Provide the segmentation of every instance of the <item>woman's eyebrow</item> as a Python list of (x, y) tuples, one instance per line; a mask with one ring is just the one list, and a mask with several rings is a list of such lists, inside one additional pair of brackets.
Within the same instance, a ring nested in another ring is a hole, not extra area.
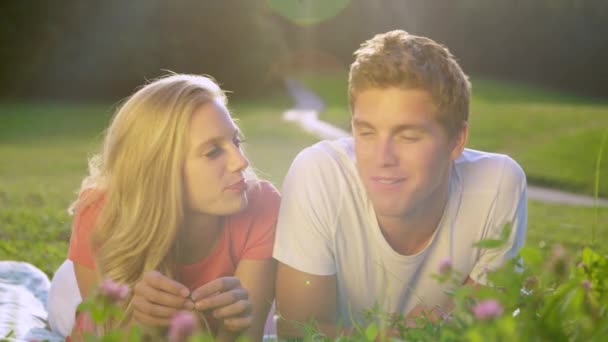
[[(218, 135), (213, 137), (212, 137), (198, 144), (197, 149), (197, 150), (201, 150), (209, 146), (210, 146), (221, 143), (224, 139), (225, 140), (226, 136), (222, 135)], [(233, 128), (232, 139), (233, 139), (238, 136), (243, 136), (242, 132), (237, 128), (235, 128), (234, 130)]]

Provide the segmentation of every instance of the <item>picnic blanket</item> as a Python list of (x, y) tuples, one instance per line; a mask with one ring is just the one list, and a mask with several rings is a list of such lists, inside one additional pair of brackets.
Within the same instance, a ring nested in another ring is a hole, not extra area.
[[(58, 332), (67, 325), (73, 324), (73, 322), (64, 322), (55, 317), (53, 321), (49, 324), (47, 305), (51, 283), (45, 273), (29, 263), (16, 261), (0, 261), (0, 340), (13, 342), (32, 341), (38, 341), (61, 342), (65, 341), (65, 337)], [(54, 281), (56, 293), (58, 283), (64, 292), (74, 291), (73, 287), (76, 285), (71, 262), (67, 261), (58, 269)], [(276, 335), (276, 324), (274, 320), (274, 303), (266, 323), (264, 341), (277, 341)], [(54, 306), (58, 304), (69, 312), (75, 311), (75, 304), (60, 295), (55, 294), (53, 298)], [(50, 326), (54, 327), (55, 331), (51, 330)]]
[(44, 272), (29, 263), (16, 261), (0, 261), (0, 339), (10, 341), (45, 341), (56, 342), (66, 340), (63, 336), (53, 332), (48, 329), (46, 304), (50, 283), (49, 279)]

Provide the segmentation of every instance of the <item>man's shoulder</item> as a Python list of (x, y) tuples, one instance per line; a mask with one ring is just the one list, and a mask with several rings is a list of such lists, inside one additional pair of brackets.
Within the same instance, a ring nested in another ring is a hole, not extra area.
[(340, 215), (345, 201), (353, 201), (353, 197), (346, 194), (360, 193), (359, 188), (358, 174), (354, 162), (354, 155), (351, 151), (352, 143), (347, 139), (327, 140), (319, 142), (302, 150), (294, 160), (283, 183), (282, 189), (283, 195), (281, 207), (287, 207), (286, 203), (298, 202), (297, 207), (312, 209), (317, 215), (326, 216), (327, 222), (334, 222)]
[(354, 154), (352, 138), (345, 138), (336, 140), (323, 140), (303, 149), (296, 157), (293, 162), (291, 168), (294, 169), (306, 169), (312, 172), (315, 170), (329, 175), (333, 171), (337, 171), (346, 168), (350, 168), (354, 166)]
[(483, 167), (495, 167), (505, 162), (505, 160), (512, 159), (506, 154), (488, 152), (467, 148), (465, 148), (461, 155), (456, 159), (455, 163), (462, 166)]
[(502, 186), (506, 184), (511, 185), (523, 184), (525, 187), (525, 173), (519, 164), (512, 158), (505, 154), (487, 152), (470, 149), (465, 149), (461, 155), (455, 162), (455, 168), (460, 178), (464, 182), (465, 188), (494, 188)]

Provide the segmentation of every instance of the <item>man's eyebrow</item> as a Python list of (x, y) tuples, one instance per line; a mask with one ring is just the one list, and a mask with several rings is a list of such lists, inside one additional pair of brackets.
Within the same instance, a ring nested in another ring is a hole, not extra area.
[[(392, 129), (393, 134), (404, 132), (402, 131), (411, 131), (424, 132), (425, 130), (423, 126), (412, 124), (403, 124), (397, 126)], [(361, 128), (376, 129), (370, 123), (357, 119), (353, 119), (352, 122), (354, 127)]]
[(404, 131), (409, 131), (424, 132), (425, 130), (423, 126), (411, 124), (404, 124), (396, 127), (392, 130), (394, 134), (395, 133), (400, 133)]
[(368, 128), (372, 129), (374, 128), (370, 123), (363, 121), (359, 119), (353, 119), (352, 122), (353, 126), (361, 128)]

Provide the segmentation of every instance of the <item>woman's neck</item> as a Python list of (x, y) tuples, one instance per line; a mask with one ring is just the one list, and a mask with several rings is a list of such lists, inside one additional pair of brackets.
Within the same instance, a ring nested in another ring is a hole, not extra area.
[(178, 236), (178, 262), (184, 264), (194, 263), (203, 259), (209, 255), (214, 248), (221, 234), (224, 218), (220, 216), (202, 215), (189, 215), (185, 219)]

